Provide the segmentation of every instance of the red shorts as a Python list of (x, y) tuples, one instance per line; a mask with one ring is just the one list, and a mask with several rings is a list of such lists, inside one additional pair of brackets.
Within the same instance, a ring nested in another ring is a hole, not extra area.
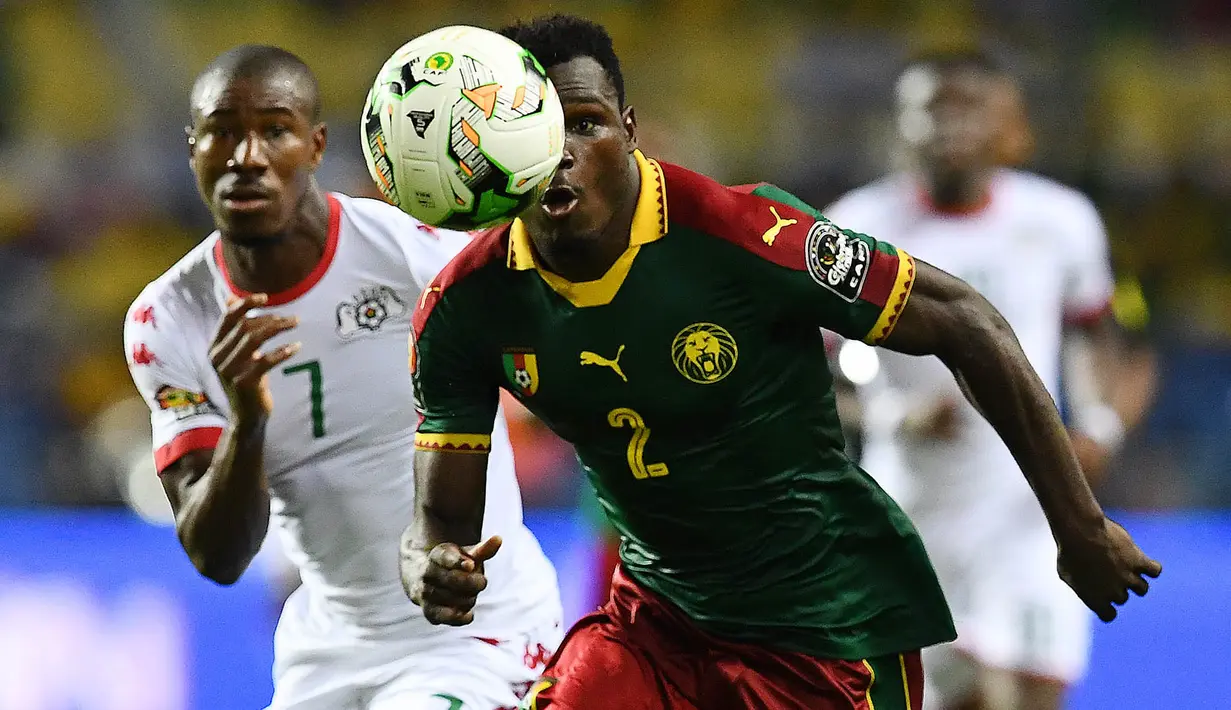
[(922, 703), (923, 680), (918, 651), (859, 661), (824, 660), (800, 653), (776, 651), (752, 645), (721, 640), (697, 628), (678, 608), (633, 582), (618, 567), (613, 578), (610, 600), (602, 609), (576, 622), (521, 706), (531, 710), (714, 710), (753, 708), (761, 710), (920, 710)]

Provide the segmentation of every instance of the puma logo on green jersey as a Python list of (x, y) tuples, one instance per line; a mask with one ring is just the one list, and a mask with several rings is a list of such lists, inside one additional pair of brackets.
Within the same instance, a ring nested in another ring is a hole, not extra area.
[(618, 349), (614, 359), (609, 359), (596, 353), (589, 351), (582, 351), (580, 354), (580, 364), (584, 366), (587, 365), (596, 365), (612, 369), (626, 384), (628, 380), (619, 363), (619, 360), (626, 346), (621, 344)]

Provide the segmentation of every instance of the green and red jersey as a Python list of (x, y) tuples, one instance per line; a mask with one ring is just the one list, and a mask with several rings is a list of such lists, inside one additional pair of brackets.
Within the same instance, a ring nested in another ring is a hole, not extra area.
[(860, 659), (915, 649), (955, 638), (951, 617), (919, 537), (905, 515), (871, 479), (846, 457), (820, 328), (876, 344), (889, 335), (910, 294), (915, 266), (910, 256), (870, 237), (838, 229), (814, 209), (772, 185), (731, 188), (676, 166), (654, 162), (637, 153), (642, 185), (627, 250), (601, 279), (575, 284), (540, 268), (521, 221), (479, 235), (424, 292), (413, 319), (412, 372), (420, 423), (415, 446), (428, 451), (486, 452), (502, 386), (575, 448), (603, 508), (622, 538), (621, 558), (629, 576), (677, 605), (702, 628), (722, 637), (831, 658)]

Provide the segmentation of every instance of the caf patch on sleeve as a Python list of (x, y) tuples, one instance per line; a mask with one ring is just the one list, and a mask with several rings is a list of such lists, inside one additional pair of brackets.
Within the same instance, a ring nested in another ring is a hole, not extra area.
[(194, 392), (184, 389), (163, 385), (156, 393), (155, 397), (160, 409), (172, 412), (178, 421), (194, 416), (213, 413), (217, 413), (217, 409), (204, 393)]
[(871, 247), (862, 240), (847, 235), (830, 222), (819, 220), (813, 224), (805, 240), (805, 254), (808, 274), (819, 284), (852, 304), (859, 298), (868, 275), (871, 259)]

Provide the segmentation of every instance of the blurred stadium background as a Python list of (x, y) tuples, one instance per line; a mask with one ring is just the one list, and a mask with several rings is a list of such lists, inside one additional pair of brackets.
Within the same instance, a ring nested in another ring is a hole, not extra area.
[[(365, 92), (383, 60), (406, 39), (445, 23), (492, 25), (556, 9), (586, 14), (607, 24), (616, 39), (648, 152), (731, 181), (771, 180), (819, 205), (886, 170), (893, 158), (892, 84), (903, 59), (916, 50), (981, 43), (1022, 79), (1039, 145), (1030, 168), (1082, 188), (1096, 200), (1108, 225), (1119, 288), (1116, 314), (1158, 358), (1157, 401), (1098, 492), (1168, 569), (1146, 602), (1129, 604), (1120, 621), (1097, 630), (1093, 670), (1070, 704), (1074, 708), (1231, 708), (1231, 616), (1221, 598), (1231, 586), (1231, 218), (1231, 1), (1218, 0), (613, 0), (606, 2), (425, 2), (421, 0), (0, 0), (0, 564), (0, 710), (171, 710), (263, 707), (270, 694), (271, 633), (282, 597), (291, 584), (274, 551), (234, 589), (219, 589), (196, 577), (177, 545), (152, 465), (147, 414), (125, 370), (120, 325), (132, 297), (211, 229), (187, 168), (183, 131), (190, 81), (213, 55), (243, 41), (279, 44), (303, 56), (321, 77), (332, 142), (319, 178), (330, 189), (375, 196), (360, 155), (357, 120)], [(558, 566), (570, 616), (595, 603), (602, 529), (568, 448), (515, 408), (510, 410), (529, 520)]]

